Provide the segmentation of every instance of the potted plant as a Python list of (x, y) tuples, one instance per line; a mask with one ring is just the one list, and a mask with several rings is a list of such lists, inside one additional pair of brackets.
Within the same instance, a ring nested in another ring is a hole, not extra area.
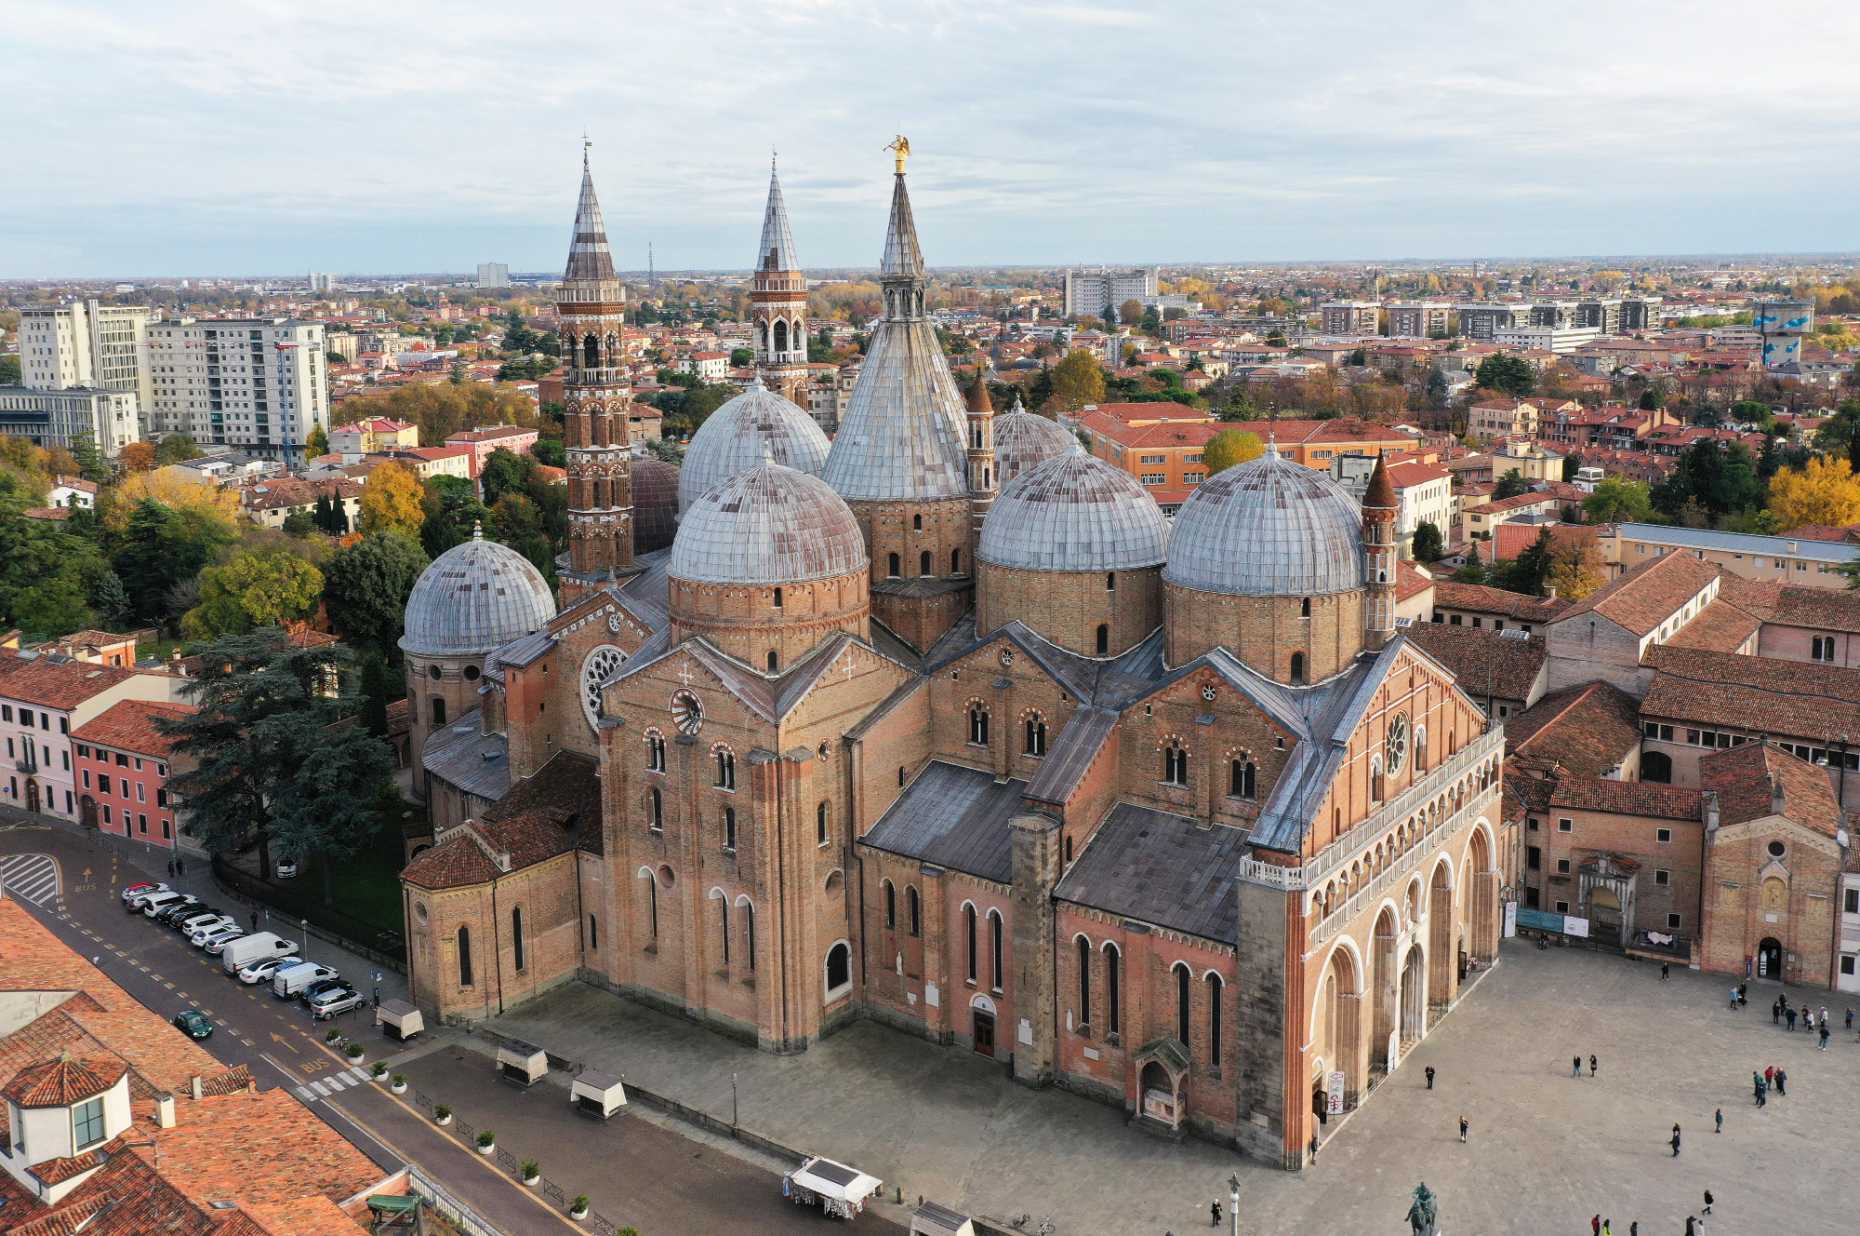
[(377, 1061), (372, 1064), (371, 1069), (372, 1075), (375, 1080), (380, 1080), (387, 1074), (387, 1066), (384, 1061)]
[(588, 1195), (582, 1194), (574, 1198), (569, 1208), (569, 1216), (576, 1220), (585, 1220), (590, 1210), (590, 1199)]
[(451, 1108), (445, 1104), (437, 1104), (434, 1108), (434, 1119), (439, 1126), (446, 1126), (450, 1124), (453, 1117)]
[(523, 1183), (528, 1187), (535, 1187), (540, 1179), (540, 1165), (535, 1159), (527, 1159), (521, 1162), (520, 1173)]
[(490, 1155), (495, 1147), (495, 1137), (494, 1130), (486, 1129), (477, 1134), (476, 1142), (479, 1153), (483, 1155)]
[(324, 1041), (329, 1044), (335, 1043), (341, 1036), (341, 1031), (336, 1028), (332, 1027), (326, 1031)]
[(359, 1061), (364, 1054), (365, 1049), (360, 1043), (350, 1042), (345, 1049), (345, 1053), (348, 1059), (352, 1061)]
[(403, 1074), (395, 1073), (390, 1080), (390, 1088), (393, 1094), (404, 1094), (408, 1087), (408, 1082)]

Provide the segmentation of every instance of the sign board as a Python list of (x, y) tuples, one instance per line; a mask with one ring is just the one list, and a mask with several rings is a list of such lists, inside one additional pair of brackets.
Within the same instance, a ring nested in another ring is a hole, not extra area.
[(1518, 904), (1515, 900), (1505, 901), (1503, 934), (1505, 938), (1516, 938), (1518, 922)]
[(1570, 916), (1564, 916), (1563, 923), (1563, 931), (1568, 935), (1585, 938), (1589, 936), (1589, 919)]
[(1343, 1113), (1345, 1076), (1342, 1071), (1333, 1071), (1328, 1075), (1327, 1098), (1327, 1113), (1333, 1115)]

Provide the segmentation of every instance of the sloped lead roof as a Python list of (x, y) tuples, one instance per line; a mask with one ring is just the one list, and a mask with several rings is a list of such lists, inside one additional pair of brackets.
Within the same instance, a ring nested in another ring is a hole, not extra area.
[(668, 574), (678, 579), (700, 583), (768, 585), (794, 583), (864, 571), (869, 563), (860, 527), (843, 500), (819, 479), (777, 464), (765, 464), (726, 480), (697, 499), (683, 516), (672, 548)]
[(1182, 586), (1227, 595), (1297, 595), (1333, 593), (1363, 587), (1365, 574), (1361, 542), (1361, 512), (1355, 500), (1326, 474), (1286, 459), (1272, 449), (1260, 458), (1226, 469), (1200, 484), (1176, 516), (1164, 581)]
[(811, 416), (790, 400), (764, 387), (758, 377), (746, 390), (717, 409), (694, 434), (678, 472), (678, 507), (681, 515), (706, 492), (738, 474), (769, 461), (812, 475), (819, 475), (828, 457), (830, 442)]
[(584, 169), (569, 256), (564, 275), (565, 282), (613, 281), (617, 278), (605, 230), (604, 221), (592, 181), (591, 172), (584, 157)]
[(922, 278), (925, 274), (925, 267), (915, 228), (904, 173), (895, 174), (894, 192), (880, 272), (880, 278)]
[(1017, 398), (1013, 411), (994, 418), (993, 431), (998, 483), (1003, 489), (1012, 481), (1053, 456), (1067, 451), (1076, 440), (1053, 420), (1024, 410)]
[(1003, 490), (984, 524), (978, 550), (980, 560), (999, 566), (1042, 571), (1093, 572), (1153, 567), (1164, 562), (1169, 535), (1168, 524), (1154, 500), (1134, 477), (1076, 448), (1047, 460)]
[(753, 269), (769, 271), (792, 271), (800, 269), (777, 172), (772, 158), (769, 188), (760, 242)]

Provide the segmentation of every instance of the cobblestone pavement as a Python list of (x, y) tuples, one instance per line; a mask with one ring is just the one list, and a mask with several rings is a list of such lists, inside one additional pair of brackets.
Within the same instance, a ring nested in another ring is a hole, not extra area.
[[(1662, 984), (1657, 965), (1571, 949), (1538, 950), (1509, 941), (1501, 961), (1326, 1143), (1319, 1164), (1299, 1174), (1266, 1169), (1209, 1142), (1167, 1143), (1125, 1128), (1123, 1112), (1054, 1089), (1031, 1091), (1008, 1082), (999, 1066), (957, 1049), (936, 1048), (872, 1023), (860, 1023), (797, 1057), (775, 1057), (580, 984), (562, 989), (496, 1023), (497, 1028), (728, 1119), (735, 1073), (743, 1126), (779, 1141), (849, 1161), (905, 1189), (975, 1213), (1053, 1215), (1058, 1233), (1185, 1234), (1208, 1225), (1208, 1205), (1237, 1167), (1242, 1181), (1243, 1231), (1310, 1234), (1398, 1231), (1410, 1188), (1421, 1179), (1442, 1196), (1443, 1230), (1456, 1233), (1583, 1233), (1598, 1212), (1622, 1234), (1636, 1218), (1646, 1234), (1679, 1233), (1709, 1187), (1717, 1197), (1711, 1228), (1722, 1231), (1855, 1232), (1860, 1191), (1852, 1187), (1851, 1148), (1860, 1129), (1860, 1042), (1841, 1032), (1823, 1054), (1808, 1034), (1772, 1028), (1767, 1010), (1779, 988), (1752, 984), (1748, 1010), (1727, 1009), (1728, 980), (1677, 970)], [(1749, 1075), (1773, 1063), (1789, 1070), (1789, 1094), (1754, 1109)], [(1839, 1026), (1849, 1000), (1792, 988), (1793, 1003), (1827, 1004)], [(1598, 1056), (1598, 1077), (1570, 1078), (1571, 1056)], [(1674, 1122), (1683, 1125), (1682, 1156), (1674, 1161), (1668, 1142)], [(1421, 1069), (1438, 1069), (1437, 1091), (1426, 1092)], [(1470, 1143), (1458, 1144), (1457, 1120), (1470, 1120)], [(1725, 1133), (1712, 1133), (1713, 1109), (1724, 1109)]]

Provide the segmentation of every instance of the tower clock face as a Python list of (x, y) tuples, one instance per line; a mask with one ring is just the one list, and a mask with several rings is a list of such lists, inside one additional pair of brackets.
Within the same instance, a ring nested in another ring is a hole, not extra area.
[(1400, 771), (1405, 764), (1409, 744), (1408, 721), (1405, 715), (1398, 715), (1391, 721), (1387, 732), (1386, 745), (1386, 764), (1388, 772), (1392, 774)]
[(699, 732), (703, 720), (701, 703), (695, 694), (687, 690), (680, 690), (673, 695), (671, 702), (671, 712), (673, 723), (679, 732), (687, 736), (694, 736)]

